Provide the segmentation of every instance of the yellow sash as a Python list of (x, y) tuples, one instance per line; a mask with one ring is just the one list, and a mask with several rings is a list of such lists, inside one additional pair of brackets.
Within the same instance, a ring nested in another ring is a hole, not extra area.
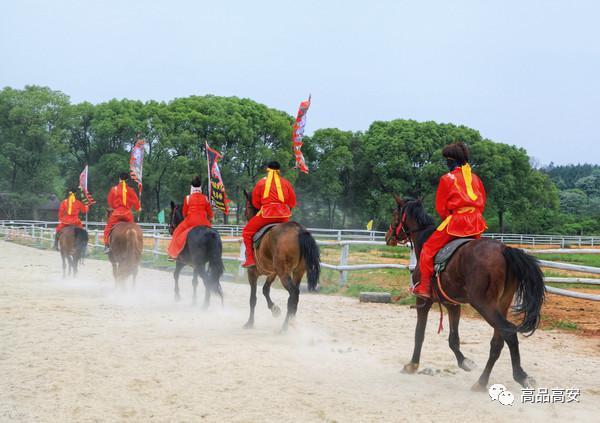
[(273, 179), (275, 180), (276, 190), (277, 188), (277, 193), (279, 201), (284, 202), (285, 200), (282, 190), (281, 183), (279, 175), (279, 170), (268, 169), (267, 181), (266, 182), (263, 194), (263, 198), (268, 198), (270, 191)]
[[(474, 207), (469, 207), (463, 207), (457, 210), (456, 213), (458, 214), (471, 213), (476, 211), (477, 209)], [(452, 217), (452, 214), (451, 214), (447, 216), (447, 218), (437, 227), (437, 231), (443, 231), (449, 223)]]
[(474, 193), (472, 186), (472, 176), (471, 169), (470, 165), (467, 163), (461, 167), (462, 174), (465, 181), (466, 188), (467, 192), (468, 195), (471, 200), (475, 200), (479, 197)]
[(126, 206), (127, 190), (127, 186), (125, 182), (126, 181), (121, 181), (122, 187), (122, 202), (123, 206)]
[(72, 207), (75, 201), (75, 194), (72, 192), (69, 193), (68, 202), (68, 215), (71, 215), (72, 213)]

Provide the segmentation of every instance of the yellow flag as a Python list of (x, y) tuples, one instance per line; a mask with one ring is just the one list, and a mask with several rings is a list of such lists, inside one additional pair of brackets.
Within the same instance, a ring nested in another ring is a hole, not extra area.
[(370, 231), (371, 229), (372, 231), (373, 224), (373, 220), (371, 220), (367, 223), (366, 228), (366, 229)]

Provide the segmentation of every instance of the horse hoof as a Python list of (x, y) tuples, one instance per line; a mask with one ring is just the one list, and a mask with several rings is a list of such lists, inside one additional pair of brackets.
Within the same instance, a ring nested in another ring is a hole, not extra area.
[(272, 316), (276, 318), (280, 316), (281, 312), (281, 310), (277, 305), (273, 305), (271, 308)]
[(526, 377), (520, 384), (521, 384), (523, 388), (531, 389), (535, 389), (537, 385), (536, 380), (530, 377)]
[(174, 301), (177, 302), (179, 302), (181, 300), (181, 296), (178, 294), (177, 293), (174, 297)]
[(471, 360), (467, 358), (465, 358), (462, 363), (459, 364), (459, 367), (464, 370), (468, 372), (469, 372), (476, 368), (476, 364)]
[(476, 392), (487, 392), (488, 390), (486, 386), (482, 386), (478, 381), (471, 387), (471, 391)]
[(406, 364), (403, 368), (402, 373), (407, 374), (413, 374), (418, 370), (419, 364), (417, 363), (411, 363), (413, 362)]
[(253, 322), (248, 322), (242, 327), (245, 329), (252, 329), (254, 325)]

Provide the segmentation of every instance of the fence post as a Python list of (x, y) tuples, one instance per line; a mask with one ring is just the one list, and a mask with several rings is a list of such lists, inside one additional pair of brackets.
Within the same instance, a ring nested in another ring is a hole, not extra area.
[[(340, 266), (344, 266), (348, 264), (349, 255), (349, 251), (350, 245), (348, 244), (343, 244), (342, 247), (340, 259)], [(347, 280), (347, 273), (349, 273), (345, 270), (341, 270), (340, 273), (339, 286), (343, 286), (346, 284)]]
[(95, 237), (94, 235), (95, 240), (94, 243), (94, 247), (98, 247), (99, 245), (99, 232), (97, 228), (94, 232), (95, 232)]
[(153, 250), (154, 259), (156, 259), (158, 257), (159, 247), (159, 236), (155, 229), (153, 237), (154, 241)]
[(31, 236), (32, 240), (35, 239), (35, 227), (32, 223), (31, 228)]

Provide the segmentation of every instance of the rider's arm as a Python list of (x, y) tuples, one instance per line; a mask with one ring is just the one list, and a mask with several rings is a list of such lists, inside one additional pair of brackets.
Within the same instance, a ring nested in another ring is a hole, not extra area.
[(212, 222), (214, 215), (211, 205), (206, 196), (204, 198), (206, 202), (206, 213), (208, 220)]
[(59, 221), (61, 221), (64, 219), (66, 212), (66, 206), (65, 202), (61, 202), (59, 207), (58, 216)]
[(79, 200), (76, 201), (79, 211), (85, 214), (87, 214), (89, 209), (89, 207), (84, 204)]
[(296, 205), (296, 197), (295, 192), (291, 184), (288, 181), (287, 185), (288, 189), (287, 188), (288, 194), (286, 197), (286, 203), (290, 208), (291, 209), (295, 207)]

